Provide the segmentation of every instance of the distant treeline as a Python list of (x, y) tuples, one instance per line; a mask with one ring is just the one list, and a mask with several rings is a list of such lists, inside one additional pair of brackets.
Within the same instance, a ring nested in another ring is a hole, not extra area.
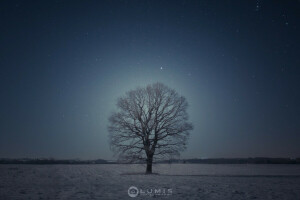
[(162, 163), (186, 163), (205, 164), (300, 164), (300, 158), (293, 159), (291, 158), (274, 158), (260, 157), (256, 157), (254, 158), (218, 158), (198, 159), (175, 159), (166, 161), (162, 161)]
[[(218, 158), (196, 159), (198, 158), (192, 159), (174, 159), (158, 161), (155, 163), (180, 163), (184, 164), (187, 163), (194, 164), (300, 164), (300, 158), (294, 158), (296, 159), (288, 158), (274, 158), (260, 157), (256, 157), (254, 158)], [(69, 160), (47, 159), (33, 159), (29, 158), (19, 159), (0, 158), (0, 164), (116, 164), (119, 162), (115, 161), (110, 161), (101, 159), (93, 160)]]
[(67, 160), (49, 159), (32, 159), (28, 158), (22, 159), (10, 159), (2, 158), (4, 159), (0, 159), (0, 164), (109, 164), (113, 163), (102, 159), (92, 160)]

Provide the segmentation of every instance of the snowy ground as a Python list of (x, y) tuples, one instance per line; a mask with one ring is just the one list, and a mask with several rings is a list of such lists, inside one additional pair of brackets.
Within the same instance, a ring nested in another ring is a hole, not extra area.
[[(281, 199), (289, 199), (293, 200), (300, 199), (300, 165), (244, 165), (240, 164), (232, 165), (185, 164), (160, 164), (154, 166), (154, 171), (157, 175), (144, 175), (145, 165), (0, 165), (0, 199), (6, 200), (13, 199), (146, 199), (150, 198), (171, 199), (197, 199), (201, 200), (210, 199)], [(140, 194), (136, 197), (131, 198), (128, 194), (128, 190), (130, 186), (135, 186)], [(150, 195), (156, 193), (155, 197)]]

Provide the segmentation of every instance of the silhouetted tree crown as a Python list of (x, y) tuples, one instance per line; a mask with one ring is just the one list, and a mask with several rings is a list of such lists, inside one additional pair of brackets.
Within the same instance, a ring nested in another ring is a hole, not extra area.
[(120, 159), (124, 159), (129, 161), (144, 160), (147, 162), (147, 167), (146, 172), (151, 174), (153, 158), (159, 159), (168, 156), (179, 155), (181, 151), (185, 150), (187, 141), (189, 135), (189, 131), (193, 129), (192, 124), (188, 122), (187, 106), (188, 106), (186, 99), (178, 94), (177, 92), (161, 83), (156, 83), (143, 88), (139, 88), (129, 91), (123, 97), (119, 98), (117, 103), (118, 111), (112, 114), (112, 115), (109, 119), (109, 132), (111, 148)]

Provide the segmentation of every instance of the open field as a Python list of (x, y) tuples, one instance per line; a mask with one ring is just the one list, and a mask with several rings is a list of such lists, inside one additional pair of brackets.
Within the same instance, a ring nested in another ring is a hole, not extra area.
[[(157, 197), (163, 199), (276, 199), (300, 199), (300, 165), (247, 165), (241, 164), (234, 165), (184, 164), (162, 164), (154, 165), (154, 175), (144, 175), (145, 165), (119, 165), (101, 164), (99, 165), (0, 165), (0, 199), (108, 199), (140, 199)], [(134, 185), (138, 190), (140, 194), (136, 197), (132, 198), (128, 196), (128, 188)]]

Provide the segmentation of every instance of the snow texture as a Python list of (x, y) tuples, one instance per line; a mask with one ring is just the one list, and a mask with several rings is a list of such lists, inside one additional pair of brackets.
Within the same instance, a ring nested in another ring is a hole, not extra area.
[[(145, 170), (145, 165), (135, 164), (120, 165), (116, 164), (101, 164), (99, 165), (0, 165), (0, 199), (6, 200), (15, 199), (150, 199), (154, 198), (159, 199), (199, 199), (203, 200), (210, 199), (261, 199), (265, 200), (270, 199), (300, 199), (300, 165), (256, 165), (230, 164), (226, 165), (194, 164), (160, 164), (154, 165), (153, 169), (155, 174), (151, 175), (144, 174)], [(127, 189), (133, 185), (146, 193), (140, 194), (136, 197), (129, 197)], [(153, 195), (154, 189), (171, 189), (171, 193)]]

